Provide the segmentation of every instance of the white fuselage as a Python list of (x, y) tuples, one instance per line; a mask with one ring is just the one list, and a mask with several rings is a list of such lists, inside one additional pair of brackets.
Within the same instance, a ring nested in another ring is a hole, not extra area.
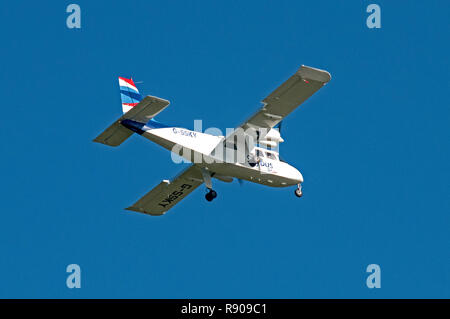
[[(274, 159), (262, 156), (257, 157), (258, 160), (252, 165), (247, 161), (218, 161), (212, 153), (220, 143), (224, 141), (224, 136), (216, 136), (208, 134), (177, 127), (155, 127), (149, 123), (150, 127), (146, 125), (140, 128), (140, 134), (152, 141), (181, 156), (187, 160), (211, 172), (212, 177), (217, 174), (216, 178), (223, 177), (232, 177), (249, 181), (274, 187), (281, 187), (295, 185), (303, 182), (303, 178), (300, 172), (294, 167), (278, 159), (278, 154), (275, 153)], [(254, 156), (255, 149), (251, 152)], [(184, 150), (180, 153), (181, 148)]]

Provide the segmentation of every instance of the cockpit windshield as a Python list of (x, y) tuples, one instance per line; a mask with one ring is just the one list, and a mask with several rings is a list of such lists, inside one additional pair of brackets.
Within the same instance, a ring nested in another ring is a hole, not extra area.
[(271, 152), (266, 152), (267, 156), (267, 158), (268, 158), (272, 160), (278, 160), (276, 154)]

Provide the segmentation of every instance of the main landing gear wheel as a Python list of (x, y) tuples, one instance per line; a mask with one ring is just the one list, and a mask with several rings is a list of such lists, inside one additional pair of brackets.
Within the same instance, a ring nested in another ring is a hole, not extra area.
[(295, 195), (300, 198), (303, 195), (301, 185), (299, 184), (297, 189), (295, 191)]
[(215, 191), (211, 189), (210, 189), (208, 193), (205, 196), (206, 200), (208, 201), (212, 201), (213, 199), (217, 197), (217, 195), (216, 191)]

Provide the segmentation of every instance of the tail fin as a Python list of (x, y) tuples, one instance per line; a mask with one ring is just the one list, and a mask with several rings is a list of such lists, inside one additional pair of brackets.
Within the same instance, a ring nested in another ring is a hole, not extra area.
[(121, 77), (119, 77), (119, 83), (121, 96), (122, 106), (123, 113), (126, 113), (139, 103), (142, 99), (142, 97), (132, 79), (132, 78), (128, 79)]

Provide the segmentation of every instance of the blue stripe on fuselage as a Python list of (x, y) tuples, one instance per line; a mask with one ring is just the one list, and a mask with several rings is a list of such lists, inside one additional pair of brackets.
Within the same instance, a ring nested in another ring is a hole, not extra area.
[(151, 129), (164, 128), (166, 128), (171, 127), (171, 126), (161, 123), (153, 119), (152, 119), (145, 125)]
[(126, 120), (121, 121), (121, 124), (132, 131), (141, 135), (147, 131), (154, 129), (161, 128), (166, 128), (171, 126), (169, 126), (151, 119), (147, 124), (134, 121), (129, 119), (124, 119)]
[(123, 120), (121, 122), (122, 125), (136, 133), (141, 134), (142, 134), (146, 131), (145, 128), (145, 123), (142, 123), (134, 121), (127, 119)]

